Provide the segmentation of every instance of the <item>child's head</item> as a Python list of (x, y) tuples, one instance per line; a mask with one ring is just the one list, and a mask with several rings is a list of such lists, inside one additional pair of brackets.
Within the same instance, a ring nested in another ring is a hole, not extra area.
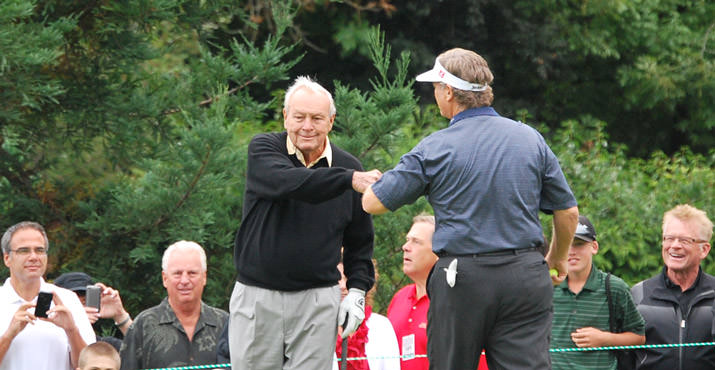
[(99, 342), (91, 343), (81, 351), (79, 357), (79, 365), (78, 370), (119, 370), (121, 361), (119, 354), (113, 346), (105, 342)]

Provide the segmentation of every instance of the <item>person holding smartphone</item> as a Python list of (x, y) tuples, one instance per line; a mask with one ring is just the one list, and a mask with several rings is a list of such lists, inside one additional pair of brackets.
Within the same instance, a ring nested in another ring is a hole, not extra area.
[(97, 340), (107, 342), (114, 346), (118, 352), (121, 347), (121, 339), (133, 321), (130, 314), (124, 308), (119, 292), (111, 287), (99, 282), (95, 283), (94, 279), (89, 275), (83, 272), (68, 272), (60, 275), (54, 280), (54, 284), (63, 288), (73, 291), (78, 297), (83, 305), (91, 324), (94, 326), (100, 318), (113, 320), (115, 326), (122, 333), (119, 338), (111, 336), (110, 337), (100, 336), (101, 328), (97, 327)]
[[(71, 370), (77, 366), (80, 351), (88, 344), (95, 342), (95, 335), (82, 305), (76, 295), (70, 291), (45, 282), (43, 278), (47, 265), (49, 243), (43, 226), (35, 222), (24, 221), (12, 226), (2, 235), (1, 244), (4, 261), (10, 272), (10, 276), (0, 288), (0, 364), (0, 370)], [(52, 294), (51, 303), (45, 307), (40, 307), (43, 300), (38, 298), (41, 292)]]

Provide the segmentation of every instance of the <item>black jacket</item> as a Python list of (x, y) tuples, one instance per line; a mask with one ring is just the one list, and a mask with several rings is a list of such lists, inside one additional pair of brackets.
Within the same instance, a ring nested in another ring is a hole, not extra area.
[[(713, 305), (715, 298), (715, 277), (700, 271), (693, 287), (684, 292), (687, 299), (680, 303), (681, 290), (667, 278), (665, 266), (662, 272), (654, 277), (634, 285), (631, 291), (638, 309), (646, 322), (646, 344), (675, 344), (712, 341), (713, 313)], [(635, 351), (635, 369), (660, 370), (682, 370), (715, 369), (715, 346), (698, 346), (696, 347), (648, 348)]]
[(371, 216), (362, 210), (361, 195), (352, 189), (353, 171), (363, 171), (360, 162), (353, 156), (331, 143), (333, 165), (329, 167), (326, 159), (322, 159), (313, 167), (307, 168), (293, 155), (288, 155), (286, 144), (287, 132), (258, 134), (254, 137), (248, 148), (246, 189), (244, 200), (243, 219), (235, 239), (234, 260), (237, 271), (237, 280), (244, 284), (278, 291), (295, 291), (336, 285), (341, 276), (336, 266), (340, 260), (340, 249), (344, 247), (343, 260), (348, 286), (368, 291), (374, 283), (374, 271), (372, 259), (374, 233)]

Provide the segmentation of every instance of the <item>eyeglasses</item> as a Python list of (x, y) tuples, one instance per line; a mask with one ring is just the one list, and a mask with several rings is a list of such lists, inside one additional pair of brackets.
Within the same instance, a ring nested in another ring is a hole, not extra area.
[(37, 247), (33, 248), (27, 247), (22, 247), (14, 250), (10, 250), (10, 252), (14, 252), (18, 255), (23, 256), (29, 255), (32, 251), (33, 252), (37, 255), (45, 255), (47, 252), (46, 248), (42, 247)]
[(682, 245), (688, 247), (696, 244), (707, 243), (707, 240), (702, 240), (689, 237), (678, 236), (668, 235), (664, 235), (662, 240), (664, 245), (670, 245), (677, 241)]

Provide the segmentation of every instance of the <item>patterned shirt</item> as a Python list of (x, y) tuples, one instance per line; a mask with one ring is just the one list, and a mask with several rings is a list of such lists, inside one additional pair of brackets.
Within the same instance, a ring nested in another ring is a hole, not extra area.
[(124, 338), (121, 350), (121, 370), (130, 370), (198, 365), (215, 364), (217, 359), (216, 348), (221, 333), (227, 323), (228, 315), (226, 311), (209, 306), (202, 302), (200, 316), (195, 328), (193, 337), (190, 342), (184, 329), (168, 302), (166, 297), (161, 303), (140, 313), (129, 328)]
[[(605, 331), (610, 331), (608, 302), (606, 297), (605, 280), (607, 274), (593, 266), (583, 289), (577, 295), (570, 291), (567, 280), (554, 288), (554, 308), (551, 344), (551, 348), (572, 348), (577, 347), (571, 338), (571, 333), (580, 327), (592, 327)], [(632, 332), (644, 336), (645, 322), (636, 308), (628, 286), (623, 280), (611, 274), (610, 285), (616, 318), (615, 322), (623, 322), (623, 332)], [(578, 351), (576, 352), (557, 352), (551, 353), (552, 365), (553, 370), (590, 369), (601, 369), (616, 370), (616, 357), (611, 351)]]

